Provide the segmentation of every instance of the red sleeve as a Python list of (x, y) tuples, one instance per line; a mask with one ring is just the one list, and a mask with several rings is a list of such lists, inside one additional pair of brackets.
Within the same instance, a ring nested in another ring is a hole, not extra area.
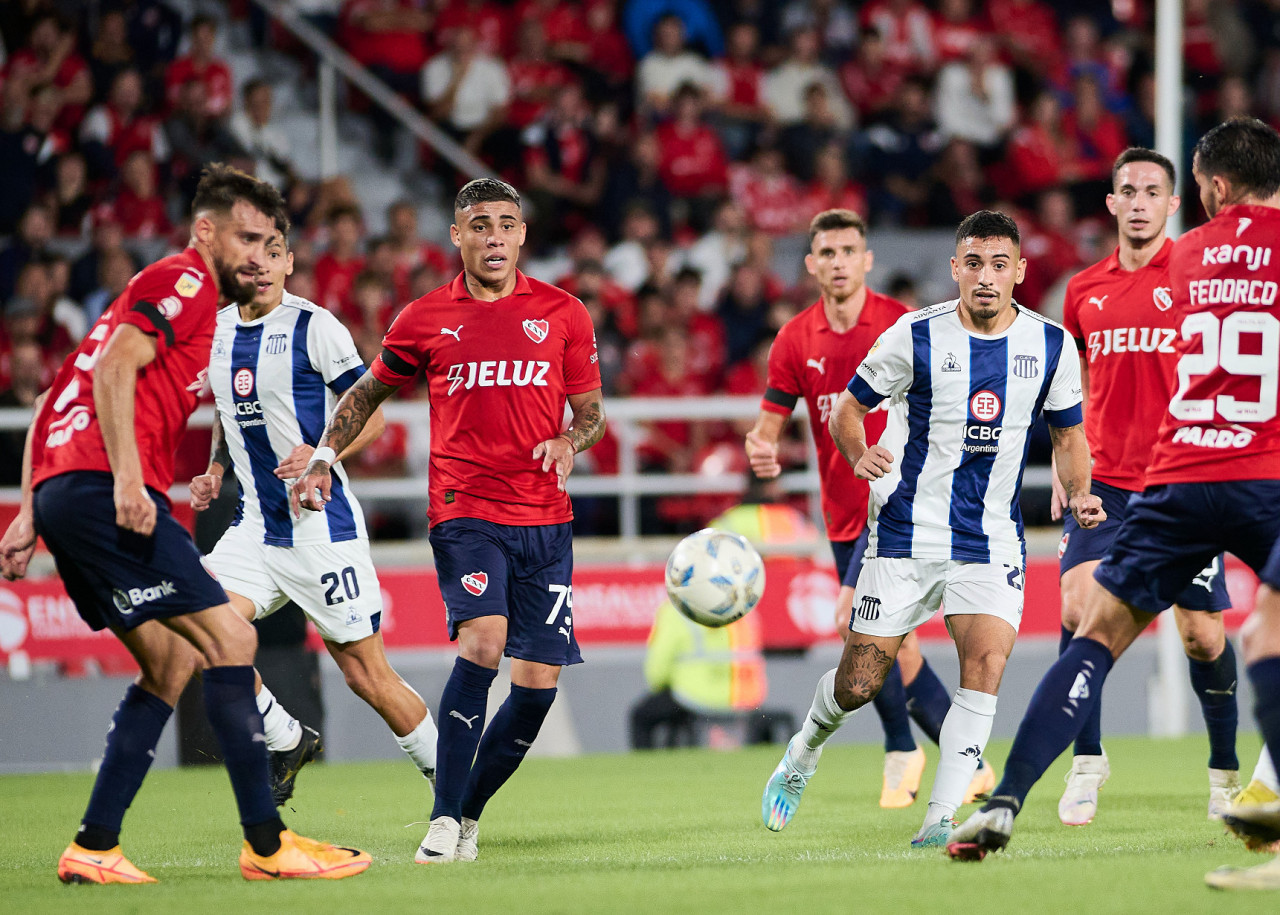
[(131, 324), (157, 339), (157, 355), (178, 341), (200, 330), (216, 314), (218, 294), (211, 277), (191, 267), (166, 266), (155, 270), (145, 270), (136, 277), (125, 294), (129, 304), (120, 322)]
[(572, 299), (569, 315), (569, 331), (564, 360), (564, 373), (567, 395), (574, 395), (594, 390), (602, 386), (595, 333), (590, 317), (584, 305), (578, 299)]
[(427, 360), (427, 355), (421, 344), (424, 335), (416, 332), (418, 310), (412, 302), (395, 319), (383, 339), (383, 351), (372, 362), (370, 370), (378, 381), (388, 385), (401, 386), (412, 381)]
[[(767, 388), (794, 397), (799, 397), (801, 393), (799, 384), (794, 371), (794, 348), (792, 342), (792, 334), (788, 332), (788, 328), (784, 326), (775, 339), (769, 351)], [(762, 401), (762, 409), (789, 416), (793, 409), (773, 402), (766, 396)]]

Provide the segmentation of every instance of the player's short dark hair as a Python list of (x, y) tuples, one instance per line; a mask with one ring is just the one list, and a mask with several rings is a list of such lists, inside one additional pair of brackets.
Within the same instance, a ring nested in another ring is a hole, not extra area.
[(522, 205), (519, 192), (511, 185), (504, 181), (493, 178), (479, 178), (468, 182), (458, 191), (454, 205), (455, 212), (462, 212), (478, 204), (490, 202), (510, 202), (518, 208)]
[(1236, 193), (1268, 199), (1280, 190), (1280, 133), (1256, 118), (1239, 117), (1231, 119), (1211, 129), (1197, 143), (1194, 151), (1196, 164), (1201, 173), (1210, 177), (1221, 177), (1230, 181)]
[(808, 235), (808, 243), (811, 248), (814, 239), (819, 232), (852, 228), (857, 230), (866, 238), (867, 231), (865, 222), (861, 216), (851, 209), (830, 209), (821, 212), (814, 216), (809, 224)]
[(1115, 188), (1119, 171), (1125, 165), (1136, 162), (1146, 162), (1156, 164), (1164, 170), (1168, 178), (1170, 188), (1174, 190), (1177, 186), (1175, 165), (1170, 159), (1156, 151), (1148, 148), (1135, 146), (1126, 149), (1115, 159), (1111, 172), (1111, 187)]
[(991, 238), (1008, 238), (1020, 247), (1020, 233), (1016, 223), (1009, 215), (989, 210), (980, 210), (965, 218), (958, 227), (955, 238), (957, 244), (968, 238), (986, 239)]
[(363, 222), (363, 217), (359, 208), (355, 205), (351, 203), (339, 203), (332, 206), (326, 214), (325, 218), (326, 224), (331, 225), (343, 218), (351, 218), (359, 222)]
[(270, 218), (277, 227), (284, 226), (286, 232), (289, 223), (287, 207), (280, 192), (272, 185), (231, 166), (220, 163), (212, 163), (204, 169), (192, 202), (191, 213), (193, 217), (201, 212), (208, 211), (227, 216), (238, 201), (246, 202)]

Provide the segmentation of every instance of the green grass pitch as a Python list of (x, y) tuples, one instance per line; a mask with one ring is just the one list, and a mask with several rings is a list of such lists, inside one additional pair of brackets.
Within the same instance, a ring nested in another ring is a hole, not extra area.
[[(239, 837), (228, 779), (216, 768), (157, 771), (150, 776), (125, 823), (124, 848), (134, 862), (160, 880), (159, 885), (126, 887), (62, 886), (53, 873), (56, 860), (75, 828), (91, 787), (89, 774), (0, 777), (0, 830), (14, 854), (0, 862), (0, 910), (12, 913), (76, 912), (279, 913), (396, 913), (689, 912), (867, 913), (1280, 912), (1280, 893), (1218, 893), (1203, 886), (1203, 873), (1220, 865), (1262, 862), (1206, 819), (1205, 739), (1179, 740), (1114, 739), (1107, 742), (1113, 771), (1095, 824), (1074, 830), (1057, 824), (1056, 803), (1068, 759), (1059, 760), (1030, 798), (1009, 850), (978, 865), (951, 864), (940, 852), (912, 851), (907, 844), (922, 818), (928, 780), (915, 807), (888, 812), (877, 807), (882, 756), (875, 746), (830, 748), (797, 816), (782, 834), (769, 833), (760, 822), (760, 794), (781, 747), (728, 752), (686, 751), (528, 761), (490, 805), (482, 824), (479, 862), (444, 866), (415, 866), (412, 855), (427, 830), (428, 789), (407, 763), (315, 765), (304, 771), (285, 821), (302, 834), (368, 849), (375, 862), (365, 874), (343, 881), (247, 883), (237, 873)], [(1250, 734), (1240, 740), (1243, 775), (1251, 773), (1259, 742)], [(993, 743), (989, 753), (999, 764), (1009, 749), (1007, 741)], [(937, 748), (929, 746), (931, 772)]]

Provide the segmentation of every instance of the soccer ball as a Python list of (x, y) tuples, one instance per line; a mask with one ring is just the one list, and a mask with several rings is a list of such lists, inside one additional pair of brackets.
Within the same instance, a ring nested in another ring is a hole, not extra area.
[(759, 601), (765, 585), (765, 569), (760, 555), (744, 537), (708, 527), (686, 537), (677, 545), (668, 560), (666, 568), (666, 589), (672, 604), (688, 619), (708, 627), (721, 627), (740, 619), (753, 609)]

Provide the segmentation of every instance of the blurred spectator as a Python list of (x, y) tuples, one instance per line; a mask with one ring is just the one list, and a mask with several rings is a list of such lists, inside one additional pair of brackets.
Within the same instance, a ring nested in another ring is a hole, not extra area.
[(94, 201), (89, 191), (87, 164), (80, 153), (68, 153), (59, 157), (55, 169), (55, 184), (44, 200), (45, 204), (54, 215), (55, 230), (58, 235), (66, 237), (87, 237), (89, 229), (89, 216)]
[(741, 264), (732, 272), (732, 277), (719, 302), (717, 312), (724, 329), (726, 360), (730, 365), (747, 358), (761, 338), (767, 336), (767, 315), (770, 304), (766, 295), (764, 278), (756, 267), (748, 264)]
[(1031, 105), (1028, 119), (1014, 131), (1010, 139), (1004, 167), (1001, 171), (998, 189), (1008, 196), (1017, 197), (1033, 194), (1052, 186), (1071, 183), (1081, 178), (1080, 153), (1075, 137), (1063, 129), (1060, 107), (1053, 93), (1047, 90), (1039, 93)]
[(787, 126), (781, 130), (778, 142), (788, 166), (788, 170), (802, 182), (811, 182), (815, 175), (816, 159), (822, 149), (831, 146), (842, 148), (848, 144), (849, 130), (840, 127), (826, 87), (820, 83), (813, 83), (805, 90), (805, 112), (803, 120)]
[(1119, 111), (1125, 104), (1123, 85), (1127, 73), (1118, 66), (1116, 61), (1109, 59), (1102, 43), (1097, 23), (1091, 16), (1077, 15), (1068, 21), (1065, 34), (1064, 65), (1065, 71), (1055, 78), (1056, 86), (1065, 93), (1069, 93), (1078, 78), (1085, 76), (1093, 78), (1102, 93), (1104, 103), (1109, 110)]
[(933, 21), (928, 9), (916, 0), (874, 0), (862, 7), (861, 24), (864, 29), (877, 31), (885, 41), (885, 53), (890, 63), (909, 72), (924, 73), (932, 70), (936, 55), (933, 40)]
[[(669, 397), (704, 396), (710, 392), (699, 375), (691, 371), (692, 345), (682, 327), (670, 323), (659, 331), (651, 346), (632, 350), (628, 357), (627, 373), (631, 379), (630, 396)], [(688, 472), (692, 467), (694, 457), (708, 443), (708, 424), (679, 420), (658, 420), (640, 424), (643, 438), (637, 454), (643, 471)]]
[(637, 336), (638, 328), (636, 299), (633, 294), (616, 283), (609, 275), (600, 261), (593, 259), (578, 259), (571, 274), (560, 279), (556, 284), (584, 301), (588, 298), (594, 299), (609, 318), (610, 323), (619, 333), (629, 337)]
[[(768, 357), (773, 335), (762, 335), (757, 341), (746, 358), (730, 365), (726, 372), (723, 387), (724, 393), (732, 395), (763, 395), (767, 387), (768, 371)], [(747, 425), (743, 432), (749, 431), (751, 421), (747, 421)]]
[(842, 60), (847, 58), (856, 44), (858, 33), (857, 15), (847, 5), (836, 0), (791, 0), (782, 11), (782, 29), (789, 34), (800, 28), (812, 28), (817, 32), (824, 57), (830, 60)]
[(159, 0), (116, 0), (114, 5), (125, 13), (129, 44), (135, 54), (139, 71), (158, 86), (161, 82), (164, 68), (175, 56), (182, 34), (182, 17), (168, 4)]
[(530, 196), (536, 216), (533, 227), (541, 242), (561, 243), (587, 222), (603, 191), (605, 179), (604, 160), (598, 151), (590, 125), (591, 112), (578, 83), (570, 82), (559, 89), (550, 110), (526, 130), (523, 137), (526, 178), (525, 187)]
[(688, 356), (688, 371), (697, 376), (708, 393), (717, 389), (726, 364), (726, 329), (717, 316), (703, 312), (700, 306), (701, 278), (697, 270), (689, 267), (675, 268), (671, 286), (671, 317), (673, 325), (681, 328), (691, 346)]
[(340, 316), (358, 321), (361, 317), (355, 308), (351, 297), (355, 278), (365, 269), (365, 260), (359, 251), (363, 229), (360, 211), (352, 205), (340, 205), (330, 210), (327, 217), (328, 247), (324, 254), (315, 262), (317, 304)]
[(900, 302), (910, 310), (917, 310), (921, 307), (915, 282), (912, 277), (904, 273), (896, 273), (890, 279), (886, 288), (886, 295)]
[(867, 202), (865, 189), (849, 177), (846, 154), (843, 146), (836, 142), (829, 142), (818, 151), (814, 163), (813, 178), (804, 191), (803, 213), (812, 214), (829, 209), (848, 209), (860, 214), (867, 213)]
[(561, 60), (580, 60), (585, 59), (589, 32), (584, 21), (580, 4), (555, 0), (519, 0), (516, 5), (515, 16), (520, 26), (529, 21), (538, 21), (544, 29), (552, 56)]
[(577, 66), (585, 82), (589, 97), (596, 99), (620, 98), (634, 71), (634, 60), (631, 49), (618, 25), (615, 0), (599, 0), (588, 5), (585, 15), (588, 42), (586, 56), (580, 60), (575, 59), (569, 62)]
[(671, 100), (671, 118), (656, 129), (656, 136), (661, 152), (660, 174), (668, 190), (677, 198), (687, 200), (703, 200), (723, 194), (726, 190), (728, 159), (718, 136), (705, 121), (702, 90), (692, 84), (684, 84), (676, 91)]
[(95, 322), (101, 315), (124, 290), (136, 271), (136, 266), (130, 254), (121, 247), (103, 252), (97, 259), (98, 273), (96, 286), (84, 298), (85, 315), (89, 323)]
[(38, 91), (31, 100), (31, 108), (40, 111), (38, 119), (28, 116), (28, 93), (21, 83), (10, 82), (3, 87), (4, 108), (0, 116), (0, 173), (6, 177), (0, 188), (0, 234), (11, 234), (34, 198), (41, 172), (45, 170), (59, 143), (53, 130), (53, 122), (56, 116), (56, 92), (50, 86)]
[(52, 303), (50, 314), (54, 322), (65, 329), (73, 345), (77, 345), (88, 331), (88, 324), (83, 306), (69, 296), (70, 274), (70, 261), (66, 256), (58, 254), (47, 256), (44, 261), (50, 286), (50, 299)]
[(1252, 37), (1235, 4), (1205, 0), (1184, 0), (1183, 56), (1188, 76), (1193, 80), (1208, 80), (1211, 87), (1217, 78), (1227, 74), (1239, 74), (1247, 72), (1252, 61), (1254, 48)]
[(1019, 302), (1032, 308), (1039, 308), (1045, 293), (1065, 272), (1082, 264), (1073, 235), (1076, 217), (1071, 195), (1063, 189), (1052, 189), (1039, 194), (1035, 216), (1030, 220), (1020, 220), (1022, 235), (1022, 253), (1028, 262), (1023, 282), (1018, 286), (1015, 295)]
[[(483, 53), (477, 48), (475, 32), (466, 27), (457, 27), (451, 33), (447, 51), (434, 57), (422, 71), (422, 96), (432, 117), (473, 155), (479, 155), (489, 137), (505, 124), (511, 90), (507, 69), (501, 60)], [(512, 150), (493, 150), (510, 158)]]
[(625, 339), (618, 329), (612, 313), (604, 305), (599, 295), (594, 293), (580, 290), (578, 296), (586, 308), (595, 332), (599, 367), (601, 374), (603, 392), (607, 395), (616, 394), (618, 377), (621, 373), (625, 350)]
[[(660, 230), (664, 235), (670, 231), (672, 196), (661, 177), (661, 148), (653, 131), (646, 131), (628, 143), (624, 132), (620, 131), (611, 136), (601, 150), (607, 163), (605, 187), (597, 213), (597, 221), (605, 229), (609, 240), (618, 239), (623, 233), (625, 216), (633, 202), (641, 202), (657, 221)], [(610, 109), (606, 106), (597, 117), (597, 125), (602, 115)]]
[[(248, 160), (250, 155), (234, 136), (223, 121), (211, 117), (208, 112), (205, 82), (199, 79), (189, 79), (181, 86), (176, 107), (165, 123), (165, 130), (172, 152), (171, 173), (185, 199), (193, 198), (202, 169), (213, 163), (239, 159)], [(231, 163), (247, 166), (247, 162)]]
[(762, 97), (764, 69), (759, 62), (759, 33), (751, 22), (738, 22), (730, 27), (727, 37), (727, 52), (725, 58), (713, 64), (718, 84), (717, 93), (722, 99), (718, 128), (729, 156), (734, 159), (742, 157), (755, 141), (757, 133), (767, 116)]
[(164, 198), (159, 194), (156, 166), (149, 153), (137, 150), (127, 158), (121, 170), (121, 188), (112, 204), (117, 218), (128, 238), (147, 240), (167, 236), (173, 229), (166, 212)]
[(975, 0), (939, 0), (937, 13), (933, 21), (933, 43), (937, 56), (937, 62), (941, 65), (968, 59), (970, 50), (974, 43), (988, 34), (989, 29), (975, 11)]
[(448, 0), (441, 4), (435, 18), (433, 30), (435, 41), (442, 45), (447, 44), (454, 29), (464, 27), (472, 29), (477, 37), (477, 44), (483, 53), (496, 57), (504, 57), (511, 51), (513, 24), (510, 7), (488, 0)]
[[(55, 319), (53, 312), (55, 301), (55, 290), (51, 282), (47, 266), (41, 261), (32, 261), (25, 265), (18, 275), (14, 293), (7, 301), (5, 313), (7, 335), (13, 344), (29, 340), (38, 343), (51, 365), (57, 365), (74, 347), (74, 342), (66, 327)], [(12, 310), (14, 321), (9, 321)]]
[(126, 69), (137, 68), (135, 53), (129, 42), (127, 25), (124, 13), (118, 9), (103, 10), (98, 20), (98, 26), (90, 47), (88, 62), (94, 88), (94, 102), (101, 101), (117, 76)]
[(902, 67), (889, 60), (886, 51), (886, 45), (879, 32), (872, 30), (865, 32), (854, 57), (841, 66), (839, 76), (844, 91), (857, 112), (859, 120), (864, 126), (878, 120), (890, 110), (906, 72)]
[(637, 200), (628, 204), (621, 229), (621, 240), (607, 252), (604, 262), (605, 268), (618, 284), (630, 291), (635, 292), (647, 279), (650, 271), (645, 247), (659, 236), (659, 226), (652, 210), (645, 202)]
[(662, 16), (653, 27), (654, 39), (653, 49), (640, 59), (635, 76), (637, 108), (644, 118), (658, 118), (668, 114), (676, 91), (686, 84), (697, 86), (709, 94), (719, 89), (716, 73), (706, 60), (686, 46), (684, 23), (679, 15), (669, 13)]
[(111, 207), (94, 207), (90, 215), (90, 249), (72, 263), (69, 294), (78, 301), (87, 302), (87, 296), (100, 285), (100, 268), (105, 255), (112, 252), (121, 251), (133, 263), (132, 255), (123, 248), (123, 231)]
[(689, 46), (699, 49), (709, 57), (714, 58), (723, 55), (724, 43), (719, 23), (710, 6), (705, 0), (623, 0), (626, 8), (622, 18), (623, 30), (636, 58), (640, 59), (650, 52), (650, 42), (658, 43), (657, 27), (663, 18), (674, 16), (680, 21), (681, 31)]
[(852, 113), (834, 71), (822, 62), (820, 56), (821, 47), (817, 30), (813, 28), (799, 28), (790, 35), (789, 52), (786, 58), (765, 75), (762, 88), (763, 99), (771, 117), (783, 126), (804, 120), (806, 113), (806, 93), (815, 82), (825, 88), (835, 126), (840, 129), (848, 129), (853, 123)]
[(987, 18), (1006, 51), (1010, 56), (1015, 66), (1030, 73), (1042, 76), (1055, 73), (1060, 69), (1063, 55), (1056, 16), (1050, 5), (1040, 0), (987, 0)]
[(681, 257), (681, 264), (697, 270), (701, 277), (700, 304), (701, 310), (708, 311), (714, 308), (727, 284), (734, 267), (745, 260), (747, 252), (748, 223), (742, 208), (734, 199), (720, 201), (715, 210), (711, 229), (685, 250)]
[(12, 48), (4, 69), (4, 80), (22, 84), (30, 88), (46, 85), (52, 86), (57, 94), (59, 126), (69, 126), (78, 123), (92, 97), (93, 83), (89, 68), (76, 51), (76, 35), (52, 12), (37, 16), (34, 20), (25, 46)]
[(358, 349), (365, 363), (371, 362), (381, 351), (381, 342), (395, 310), (394, 289), (390, 282), (372, 271), (367, 270), (360, 273), (353, 282), (351, 296), (353, 303), (352, 317), (346, 321), (351, 330)]
[[(341, 44), (353, 57), (396, 92), (408, 98), (418, 96), (422, 68), (427, 60), (426, 36), (433, 22), (426, 0), (345, 0), (338, 35)], [(377, 153), (388, 163), (394, 156), (394, 140), (397, 121), (375, 104), (370, 110), (371, 120), (377, 132)]]
[(295, 180), (295, 172), (291, 158), (291, 148), (287, 133), (273, 122), (273, 89), (265, 79), (254, 79), (245, 83), (242, 92), (243, 109), (232, 115), (229, 124), (231, 133), (254, 161), (254, 176), (283, 189)]
[(1256, 109), (1249, 82), (1239, 76), (1227, 76), (1220, 81), (1216, 93), (1215, 103), (1210, 117), (1202, 120), (1200, 130), (1204, 132), (1216, 125), (1232, 118), (1253, 116)]
[[(402, 304), (420, 297), (453, 277), (458, 259), (441, 247), (419, 236), (417, 206), (409, 200), (400, 200), (391, 204), (387, 211), (388, 238), (394, 259), (394, 281), (397, 303)], [(425, 267), (429, 269), (432, 276), (440, 276), (441, 282), (432, 283), (420, 292), (414, 291), (414, 273)]]
[(517, 53), (506, 63), (510, 81), (511, 100), (506, 122), (521, 130), (529, 126), (546, 112), (559, 90), (573, 80), (573, 76), (564, 65), (550, 57), (543, 24), (538, 19), (526, 19), (520, 23)]
[(932, 225), (949, 227), (956, 225), (970, 214), (988, 207), (993, 197), (993, 192), (988, 183), (980, 163), (976, 147), (964, 140), (952, 140), (944, 149), (934, 169), (935, 180), (932, 186), (927, 207)]
[(939, 73), (934, 99), (934, 110), (939, 129), (945, 139), (957, 138), (969, 141), (985, 150), (994, 151), (1000, 146), (1016, 118), (1014, 78), (1010, 69), (998, 60), (996, 46), (990, 38), (983, 36), (971, 43), (965, 59), (946, 64)]
[[(52, 379), (46, 379), (46, 370), (42, 350), (36, 342), (28, 340), (0, 349), (0, 375), (8, 380), (0, 396), (0, 408), (30, 408), (39, 394)], [(18, 486), (22, 481), (23, 454), (26, 436), (26, 430), (0, 430), (0, 486)]]
[(880, 218), (895, 224), (927, 224), (927, 216), (922, 210), (931, 186), (931, 171), (942, 149), (942, 139), (933, 121), (926, 86), (915, 77), (902, 83), (890, 119), (867, 130), (867, 138), (871, 146), (869, 169), (877, 181), (871, 192), (871, 208)]
[(49, 247), (54, 235), (54, 223), (52, 214), (47, 207), (37, 204), (29, 207), (22, 216), (17, 233), (0, 253), (0, 301), (7, 301), (14, 292), (19, 275), (27, 265), (39, 259), (49, 252)]
[(1082, 206), (1090, 207), (1082, 195), (1091, 195), (1093, 200), (1102, 199), (1110, 188), (1111, 167), (1115, 159), (1129, 144), (1121, 120), (1106, 110), (1101, 89), (1096, 79), (1089, 75), (1081, 75), (1075, 79), (1073, 107), (1063, 115), (1062, 132), (1072, 138), (1079, 154), (1079, 179), (1094, 184), (1093, 188), (1082, 188), (1076, 195)]
[(803, 188), (793, 175), (787, 174), (782, 152), (775, 147), (760, 146), (747, 164), (735, 164), (731, 169), (730, 187), (732, 196), (743, 209), (751, 226), (774, 236), (786, 235), (799, 230), (807, 222), (808, 214), (801, 211)]
[(138, 150), (149, 151), (158, 162), (169, 159), (169, 142), (157, 119), (142, 115), (143, 81), (137, 70), (128, 69), (119, 73), (112, 85), (106, 101), (90, 110), (80, 128), (79, 137), (93, 179), (112, 178), (131, 152)]
[(165, 71), (165, 93), (168, 110), (172, 112), (180, 107), (183, 87), (194, 79), (204, 84), (205, 113), (209, 118), (218, 119), (229, 115), (233, 94), (233, 84), (231, 71), (227, 64), (215, 56), (217, 36), (217, 22), (210, 17), (201, 15), (193, 18), (190, 27), (190, 45), (188, 54), (172, 62)]

